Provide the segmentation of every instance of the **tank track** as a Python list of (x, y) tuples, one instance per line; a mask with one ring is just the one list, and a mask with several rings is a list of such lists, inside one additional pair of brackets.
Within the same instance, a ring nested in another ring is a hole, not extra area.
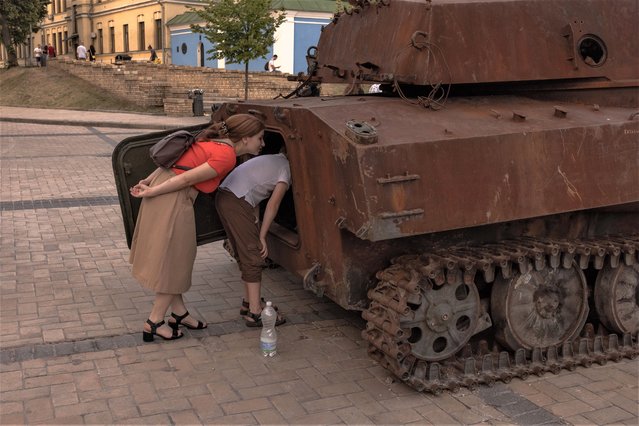
[(401, 380), (416, 390), (438, 394), (445, 390), (455, 391), (462, 387), (473, 389), (479, 385), (491, 385), (498, 381), (508, 383), (514, 376), (525, 380), (530, 374), (540, 375), (546, 372), (558, 373), (562, 369), (572, 370), (579, 366), (588, 367), (594, 363), (602, 364), (627, 358), (633, 359), (639, 354), (638, 335), (610, 332), (600, 324), (586, 323), (577, 337), (555, 346), (508, 351), (495, 342), (491, 343), (486, 339), (472, 339), (452, 356), (433, 362), (422, 359), (413, 354), (409, 340), (410, 330), (402, 329), (401, 320), (411, 317), (411, 303), (420, 298), (420, 282), (427, 278), (437, 286), (450, 285), (462, 276), (464, 284), (473, 285), (477, 277), (491, 284), (499, 272), (505, 279), (518, 271), (523, 274), (532, 270), (540, 270), (548, 266), (555, 268), (572, 268), (576, 263), (583, 270), (593, 266), (598, 271), (606, 265), (616, 269), (622, 263), (629, 266), (639, 263), (639, 234), (620, 237), (606, 237), (584, 240), (559, 240), (526, 237), (478, 246), (455, 246), (418, 255), (399, 256), (391, 261), (391, 266), (377, 273), (378, 285), (368, 293), (371, 304), (362, 314), (368, 325), (361, 336), (369, 342), (369, 355)]

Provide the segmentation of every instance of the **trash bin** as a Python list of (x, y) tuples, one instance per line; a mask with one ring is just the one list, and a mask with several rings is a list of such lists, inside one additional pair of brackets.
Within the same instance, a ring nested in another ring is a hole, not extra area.
[(188, 97), (193, 100), (192, 108), (194, 116), (203, 116), (204, 114), (203, 98), (204, 90), (202, 89), (193, 89), (188, 91)]

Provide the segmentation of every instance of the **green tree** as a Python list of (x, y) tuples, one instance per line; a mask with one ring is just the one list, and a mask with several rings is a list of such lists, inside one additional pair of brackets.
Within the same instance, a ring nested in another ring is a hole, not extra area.
[(249, 61), (265, 56), (275, 41), (274, 36), (276, 30), (285, 19), (284, 9), (272, 15), (271, 0), (210, 0), (203, 10), (194, 10), (205, 23), (205, 26), (191, 25), (191, 29), (195, 32), (203, 34), (213, 44), (213, 48), (207, 51), (208, 59), (219, 59), (223, 58), (230, 63), (243, 63), (245, 67), (244, 90), (246, 100), (248, 96), (248, 73)]
[(15, 46), (24, 43), (30, 35), (31, 31), (37, 32), (38, 28), (37, 26), (47, 13), (46, 7), (50, 0), (0, 0), (0, 28), (2, 36), (2, 41), (7, 51), (7, 67), (18, 66)]

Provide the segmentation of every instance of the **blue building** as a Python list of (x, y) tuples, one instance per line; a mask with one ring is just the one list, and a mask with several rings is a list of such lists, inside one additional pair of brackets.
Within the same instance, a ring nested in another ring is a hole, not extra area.
[[(273, 54), (278, 54), (277, 63), (280, 67), (280, 71), (287, 73), (307, 72), (306, 54), (309, 48), (317, 45), (322, 27), (329, 23), (336, 9), (336, 2), (332, 0), (277, 0), (273, 2), (273, 10), (286, 10), (286, 19), (278, 29), (275, 35), (276, 40), (269, 53), (266, 57), (251, 61), (249, 65), (249, 71), (264, 71), (264, 65)], [(205, 25), (195, 12), (187, 12), (176, 16), (166, 23), (169, 29), (172, 49), (170, 63), (177, 65), (200, 67), (207, 67), (232, 70), (244, 70), (244, 64), (228, 63), (222, 59), (207, 59), (211, 55), (206, 52), (214, 48), (204, 35), (193, 32), (190, 27), (193, 24)]]

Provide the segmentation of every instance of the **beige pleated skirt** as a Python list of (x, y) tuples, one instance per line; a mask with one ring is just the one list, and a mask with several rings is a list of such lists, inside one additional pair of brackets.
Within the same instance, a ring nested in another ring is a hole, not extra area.
[[(132, 266), (132, 274), (143, 286), (157, 293), (182, 294), (189, 290), (191, 283), (191, 277), (197, 249), (195, 220), (193, 205), (197, 192), (192, 186), (181, 190), (142, 200), (133, 237), (129, 261)], [(170, 170), (164, 170), (152, 180), (151, 186), (155, 186), (176, 175)]]

